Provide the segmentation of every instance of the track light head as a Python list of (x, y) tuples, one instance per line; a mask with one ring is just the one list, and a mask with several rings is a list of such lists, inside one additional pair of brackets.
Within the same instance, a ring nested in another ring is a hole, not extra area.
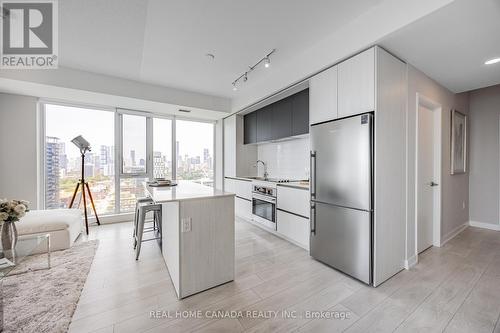
[(265, 68), (269, 68), (270, 66), (270, 59), (271, 58), (267, 57), (266, 56), (264, 64)]
[(246, 72), (243, 78), (243, 81), (246, 82), (247, 82), (248, 78), (247, 74)]
[(232, 87), (233, 91), (237, 91), (237, 88), (236, 83), (233, 83), (233, 89)]

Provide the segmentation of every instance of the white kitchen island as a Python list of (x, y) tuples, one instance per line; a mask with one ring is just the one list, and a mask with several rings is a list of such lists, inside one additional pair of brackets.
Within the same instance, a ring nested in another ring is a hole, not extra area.
[(162, 205), (162, 253), (178, 297), (183, 298), (233, 280), (234, 276), (235, 247), (234, 226), (235, 219), (234, 208), (234, 194), (225, 192), (206, 186), (187, 181), (179, 181), (177, 186), (169, 187), (157, 187), (145, 186), (154, 202)]

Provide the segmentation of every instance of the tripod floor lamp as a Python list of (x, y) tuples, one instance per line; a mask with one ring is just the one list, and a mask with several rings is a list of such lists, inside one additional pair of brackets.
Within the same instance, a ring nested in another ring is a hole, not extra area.
[(72, 208), (74, 202), (79, 189), (81, 188), (81, 194), (83, 201), (84, 214), (85, 220), (86, 234), (89, 235), (89, 227), (88, 220), (87, 207), (86, 192), (88, 196), (94, 212), (97, 224), (100, 225), (100, 223), (91, 192), (88, 183), (85, 179), (85, 171), (84, 166), (85, 154), (89, 151), (91, 151), (90, 143), (86, 140), (80, 135), (74, 138), (71, 142), (75, 144), (80, 150), (81, 156), (81, 177), (77, 184), (75, 189), (70, 203), (68, 208)]

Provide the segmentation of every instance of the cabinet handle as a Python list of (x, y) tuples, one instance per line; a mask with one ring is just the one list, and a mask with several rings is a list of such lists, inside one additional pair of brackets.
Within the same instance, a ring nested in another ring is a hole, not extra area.
[(310, 211), (310, 232), (313, 234), (317, 233), (316, 232), (316, 210), (315, 203), (311, 202)]
[(316, 169), (316, 151), (311, 151), (310, 154), (310, 184), (310, 191), (311, 199), (315, 199), (316, 195), (316, 177), (315, 173)]

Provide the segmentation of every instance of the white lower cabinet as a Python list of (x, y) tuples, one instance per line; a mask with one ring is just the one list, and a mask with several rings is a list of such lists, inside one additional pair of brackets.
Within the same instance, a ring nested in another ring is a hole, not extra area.
[(277, 232), (307, 250), (309, 250), (309, 219), (304, 218), (281, 210), (277, 210)]
[(252, 218), (252, 205), (251, 201), (236, 197), (235, 200), (235, 215), (241, 218), (249, 220)]

